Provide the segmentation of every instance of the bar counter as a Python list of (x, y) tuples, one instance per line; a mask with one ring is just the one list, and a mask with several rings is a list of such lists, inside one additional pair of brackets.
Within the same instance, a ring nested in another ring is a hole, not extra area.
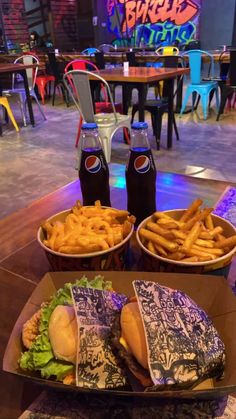
[[(95, 62), (95, 57), (92, 55), (84, 55), (80, 52), (62, 52), (57, 55), (57, 60), (64, 62), (69, 62), (76, 59), (82, 59), (90, 61)], [(122, 64), (125, 60), (127, 62), (126, 51), (117, 51), (119, 52), (105, 53), (104, 56), (105, 62), (112, 64)], [(145, 64), (149, 62), (156, 62), (158, 56), (152, 51), (147, 51), (143, 52), (136, 52), (136, 61), (140, 64)], [(17, 54), (0, 54), (0, 64), (5, 63), (14, 62), (14, 60), (23, 54), (19, 53)], [(45, 53), (37, 52), (36, 54), (40, 61), (41, 66), (45, 65), (45, 62), (48, 61), (47, 54)], [(212, 54), (216, 62), (219, 61), (221, 55), (221, 51), (217, 50), (215, 51), (210, 51)], [(229, 54), (225, 54), (222, 58), (222, 62), (229, 62)], [(203, 58), (204, 62), (209, 62), (209, 57), (205, 56)], [(28, 53), (30, 54), (30, 50)]]

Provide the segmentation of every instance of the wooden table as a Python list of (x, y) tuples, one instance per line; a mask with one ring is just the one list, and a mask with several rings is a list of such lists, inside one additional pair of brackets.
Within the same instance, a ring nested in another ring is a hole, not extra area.
[[(77, 180), (33, 203), (27, 207), (16, 212), (0, 221), (0, 235), (1, 239), (0, 256), (0, 355), (3, 356), (8, 339), (15, 322), (23, 307), (43, 275), (51, 269), (42, 249), (36, 241), (36, 233), (41, 221), (55, 213), (70, 207), (74, 204), (76, 200), (81, 198), (80, 182)], [(177, 208), (183, 208), (189, 205), (191, 201), (197, 197), (202, 197), (206, 206), (213, 206), (228, 184), (225, 182), (206, 180), (174, 174), (157, 172), (157, 209), (162, 210)], [(0, 405), (0, 418), (16, 418), (42, 390), (31, 384), (24, 384), (20, 378), (1, 372), (0, 377), (1, 398)], [(118, 180), (124, 179), (125, 165), (110, 164), (111, 201), (113, 206), (119, 208), (126, 208), (126, 191)], [(137, 261), (141, 253), (136, 248)]]
[(130, 67), (127, 73), (124, 72), (123, 68), (114, 68), (102, 70), (99, 71), (99, 75), (103, 77), (106, 81), (111, 83), (114, 82), (122, 85), (122, 93), (123, 113), (128, 115), (128, 103), (127, 86), (132, 85), (138, 89), (138, 99), (139, 121), (145, 121), (145, 108), (146, 92), (147, 86), (155, 85), (158, 81), (165, 80), (166, 82), (166, 89), (168, 96), (168, 116), (167, 139), (167, 148), (172, 148), (173, 124), (173, 97), (174, 79), (190, 72), (188, 68), (164, 68), (142, 67)]
[(23, 79), (27, 102), (29, 113), (31, 125), (34, 127), (35, 123), (32, 104), (29, 89), (28, 80), (26, 70), (31, 68), (35, 68), (38, 66), (35, 64), (31, 64), (27, 65), (21, 64), (15, 63), (17, 64), (11, 63), (9, 64), (0, 64), (0, 74), (9, 74), (18, 73), (21, 75)]

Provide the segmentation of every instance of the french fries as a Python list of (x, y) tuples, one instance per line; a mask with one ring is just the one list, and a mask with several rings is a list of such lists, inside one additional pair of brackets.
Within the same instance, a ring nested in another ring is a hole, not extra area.
[(72, 208), (71, 211), (66, 217), (64, 221), (53, 221), (55, 222), (46, 221), (41, 224), (42, 228), (47, 237), (43, 240), (44, 245), (53, 250), (61, 253), (72, 254), (84, 254), (107, 250), (124, 240), (130, 232), (135, 221), (135, 216), (129, 215), (129, 211), (110, 208), (101, 208), (100, 201), (96, 201), (94, 206), (89, 207), (82, 206), (79, 200)]
[(214, 218), (212, 215), (213, 208), (207, 208), (201, 209), (202, 199), (197, 199), (191, 203), (188, 209), (186, 209), (178, 220), (171, 217), (171, 215), (164, 212), (156, 211), (144, 227), (139, 229), (139, 236), (144, 246), (152, 253), (171, 260), (179, 261), (185, 263), (194, 263), (214, 260), (230, 252), (236, 245), (236, 234), (227, 237), (221, 226), (214, 225)]

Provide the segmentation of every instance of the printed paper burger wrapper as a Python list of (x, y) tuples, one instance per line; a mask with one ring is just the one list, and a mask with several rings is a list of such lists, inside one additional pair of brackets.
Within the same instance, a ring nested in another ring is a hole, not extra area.
[(225, 348), (212, 322), (204, 311), (190, 298), (184, 292), (161, 286), (155, 282), (135, 280), (133, 284), (143, 322), (145, 332), (148, 354), (149, 371), (156, 390), (168, 387), (175, 387), (188, 388), (205, 379), (211, 377), (219, 377), (223, 374), (225, 359)]
[(110, 342), (111, 326), (114, 320), (114, 316), (121, 311), (122, 306), (126, 303), (128, 297), (113, 292), (105, 291), (89, 288), (72, 287), (72, 294), (78, 327), (78, 343), (76, 369), (76, 385), (82, 387), (94, 389), (111, 389), (119, 387), (124, 387), (126, 384), (126, 380), (122, 371), (118, 365), (117, 360), (113, 354)]

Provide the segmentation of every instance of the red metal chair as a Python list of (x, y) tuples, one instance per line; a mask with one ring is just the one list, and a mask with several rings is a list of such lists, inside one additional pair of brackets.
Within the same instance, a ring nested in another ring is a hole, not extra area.
[(36, 80), (36, 84), (38, 88), (38, 90), (42, 100), (42, 103), (44, 106), (45, 102), (45, 91), (48, 83), (51, 82), (55, 82), (55, 77), (52, 75), (48, 75), (47, 74), (43, 75), (37, 76)]
[[(66, 74), (69, 70), (87, 70), (87, 69), (91, 70), (91, 68), (97, 71), (99, 71), (98, 67), (93, 63), (89, 61), (85, 60), (73, 60), (67, 64), (64, 70)], [(99, 102), (95, 102), (95, 113), (112, 113), (113, 111), (111, 102), (109, 102), (107, 92), (103, 85), (101, 85), (101, 91), (103, 95), (104, 99), (103, 101)], [(82, 116), (80, 116), (75, 146), (78, 147), (79, 140), (80, 136), (81, 128), (83, 121)], [(114, 104), (115, 106), (116, 111), (122, 114), (122, 104)], [(129, 145), (130, 140), (129, 135), (126, 129), (125, 130), (125, 140)], [(68, 80), (70, 84), (73, 91), (74, 91), (74, 87), (73, 84), (72, 79), (68, 78)]]
[[(55, 77), (52, 75), (47, 74), (45, 70), (41, 70), (40, 68), (40, 73), (42, 74), (37, 75), (35, 83), (36, 83), (39, 93), (41, 97), (42, 103), (44, 106), (45, 102), (45, 94), (46, 88), (48, 83), (55, 82)], [(38, 56), (33, 51), (32, 55), (36, 57), (35, 58), (39, 60)]]

